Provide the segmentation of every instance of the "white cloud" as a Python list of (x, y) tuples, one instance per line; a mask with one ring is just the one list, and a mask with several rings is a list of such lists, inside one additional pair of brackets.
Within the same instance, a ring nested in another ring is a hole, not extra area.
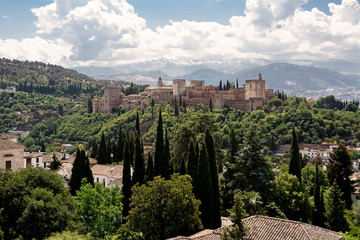
[(5, 19), (9, 19), (11, 17), (7, 16), (3, 16), (0, 18)]
[[(162, 58), (162, 57), (178, 59), (188, 58), (192, 59), (221, 58), (266, 58), (276, 60), (311, 59), (320, 59), (337, 58), (347, 60), (359, 61), (360, 37), (360, 6), (357, 0), (343, 0), (340, 5), (329, 3), (330, 16), (315, 8), (310, 11), (306, 11), (300, 7), (308, 0), (246, 0), (245, 16), (233, 16), (226, 25), (213, 22), (171, 21), (166, 25), (153, 30), (146, 27), (146, 20), (139, 16), (131, 5), (124, 0), (79, 0), (75, 1), (67, 0), (55, 0), (50, 4), (32, 10), (37, 18), (36, 25), (41, 36), (32, 39), (16, 40), (0, 40), (0, 55), (15, 58), (26, 58), (30, 60), (41, 60), (70, 65), (109, 65), (119, 62), (130, 62)], [(27, 49), (31, 43), (39, 47)]]

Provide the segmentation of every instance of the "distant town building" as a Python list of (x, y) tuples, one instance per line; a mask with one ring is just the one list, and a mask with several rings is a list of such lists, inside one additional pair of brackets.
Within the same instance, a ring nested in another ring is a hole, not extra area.
[(121, 88), (111, 87), (104, 88), (104, 97), (100, 99), (95, 98), (93, 101), (93, 113), (100, 111), (107, 113), (118, 109), (120, 105), (128, 109), (136, 108), (141, 109), (147, 107), (150, 102), (150, 98), (154, 99), (156, 103), (166, 102), (171, 103), (176, 99), (179, 103), (180, 100), (185, 101), (187, 105), (203, 104), (208, 105), (210, 104), (210, 98), (214, 108), (222, 109), (227, 106), (232, 108), (246, 111), (250, 111), (260, 109), (272, 98), (274, 97), (273, 89), (265, 89), (265, 80), (262, 79), (262, 75), (260, 73), (258, 79), (246, 80), (244, 87), (236, 88), (231, 88), (227, 90), (222, 90), (214, 86), (205, 86), (205, 80), (190, 80), (190, 86), (186, 86), (186, 79), (177, 79), (173, 80), (173, 86), (168, 86), (164, 85), (162, 80), (159, 78), (157, 87), (149, 87), (143, 92), (126, 96), (125, 94), (121, 92)]

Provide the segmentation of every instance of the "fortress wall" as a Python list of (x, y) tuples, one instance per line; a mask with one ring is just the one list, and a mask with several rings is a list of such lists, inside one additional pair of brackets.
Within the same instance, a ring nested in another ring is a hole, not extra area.
[(225, 104), (231, 108), (232, 108), (245, 111), (249, 111), (250, 109), (250, 101), (246, 100), (227, 100), (229, 101), (225, 101)]

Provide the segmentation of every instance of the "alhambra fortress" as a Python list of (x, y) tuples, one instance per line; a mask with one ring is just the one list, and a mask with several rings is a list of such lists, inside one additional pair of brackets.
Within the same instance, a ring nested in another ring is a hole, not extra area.
[(128, 109), (136, 108), (141, 109), (146, 108), (150, 103), (150, 99), (153, 98), (156, 103), (166, 102), (171, 103), (175, 101), (184, 101), (188, 105), (204, 104), (209, 106), (210, 100), (214, 108), (222, 109), (226, 106), (236, 109), (247, 111), (256, 110), (262, 108), (270, 99), (274, 97), (273, 89), (265, 89), (265, 80), (262, 79), (261, 72), (257, 79), (247, 80), (245, 82), (245, 86), (240, 88), (231, 88), (228, 90), (222, 90), (214, 86), (205, 86), (205, 80), (190, 80), (190, 86), (186, 86), (186, 79), (177, 79), (173, 80), (173, 86), (165, 86), (160, 77), (156, 87), (149, 87), (139, 94), (132, 94), (127, 96), (121, 92), (121, 88), (111, 87), (104, 88), (104, 96), (102, 99), (94, 98), (93, 103), (93, 113), (100, 111), (107, 113), (112, 112), (113, 109), (118, 109), (120, 105)]

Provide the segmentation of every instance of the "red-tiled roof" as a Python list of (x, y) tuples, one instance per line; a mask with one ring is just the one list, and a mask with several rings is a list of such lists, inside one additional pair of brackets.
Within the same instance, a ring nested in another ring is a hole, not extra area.
[[(252, 216), (242, 220), (244, 221), (244, 225), (248, 230), (247, 240), (338, 240), (345, 239), (343, 235), (329, 230), (312, 225), (300, 222), (282, 219), (263, 216)], [(212, 233), (201, 235), (194, 235), (187, 237), (183, 237), (181, 236), (170, 239), (173, 240), (220, 240), (224, 232), (224, 228), (219, 228), (212, 231)]]

